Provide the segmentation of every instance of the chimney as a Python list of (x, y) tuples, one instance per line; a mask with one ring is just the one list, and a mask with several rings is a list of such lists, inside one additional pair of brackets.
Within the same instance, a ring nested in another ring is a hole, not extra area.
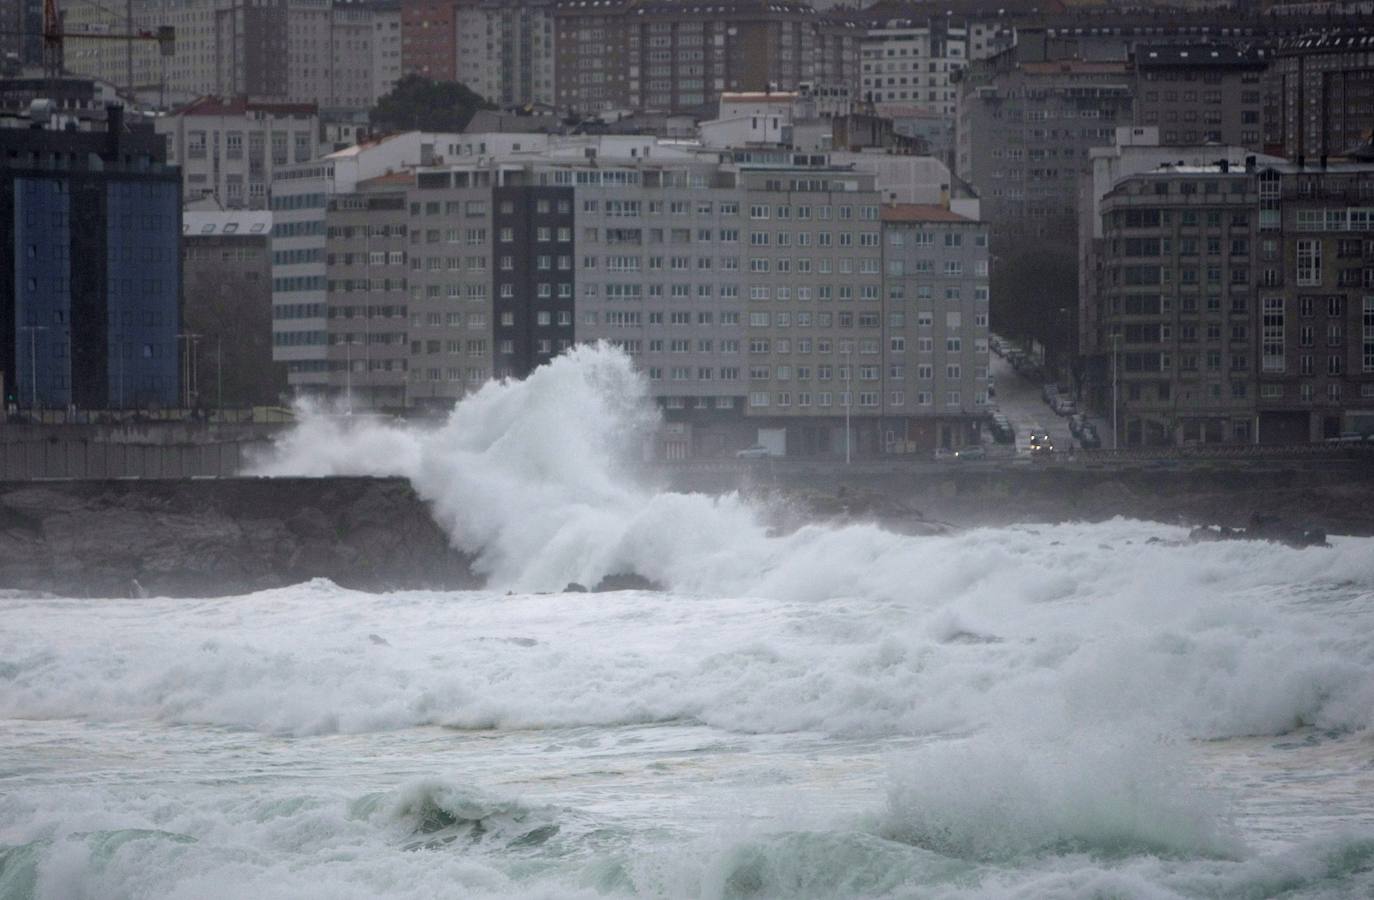
[(1255, 170), (1257, 165), (1257, 157), (1254, 155), (1247, 155), (1245, 158), (1245, 171), (1252, 174)]
[(1305, 154), (1299, 153), (1296, 160), (1298, 168), (1301, 169), (1305, 168)]
[(1320, 156), (1320, 166), (1321, 170), (1326, 171), (1328, 164), (1328, 155), (1324, 153)]
[(1220, 173), (1225, 174), (1229, 173), (1229, 159), (1223, 158), (1218, 161)]

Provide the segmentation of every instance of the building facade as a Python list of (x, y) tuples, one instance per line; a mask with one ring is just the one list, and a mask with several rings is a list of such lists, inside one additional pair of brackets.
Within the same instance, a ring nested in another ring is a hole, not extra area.
[(482, 97), (502, 108), (534, 106), (550, 108), (556, 103), (555, 82), (554, 9), (553, 0), (513, 4), (492, 0), (458, 4), (455, 12), (457, 67), (457, 78)]
[(202, 97), (171, 115), (156, 119), (156, 131), (167, 138), (167, 159), (181, 168), (186, 202), (211, 199), (222, 209), (267, 209), (274, 172), (286, 165), (314, 159), (319, 153), (319, 112), (313, 104), (295, 104), (252, 101), (242, 97), (226, 100), (216, 97)]
[(181, 283), (179, 243), (181, 232), (180, 176), (166, 164), (160, 139), (148, 129), (126, 129), (121, 107), (109, 107), (103, 129), (67, 131), (48, 128), (0, 128), (0, 273), (0, 358), (8, 404), (26, 409), (142, 409), (175, 407), (179, 404), (178, 347)]
[(1094, 406), (1107, 415), (1115, 405), (1120, 446), (1207, 443), (1295, 443), (1335, 437), (1344, 432), (1374, 430), (1374, 202), (1374, 164), (1334, 162), (1325, 169), (1249, 158), (1244, 165), (1167, 166), (1121, 178), (1102, 200), (1103, 264), (1096, 339), (1109, 373), (1093, 393)]
[(414, 74), (438, 81), (451, 81), (457, 78), (457, 56), (456, 5), (454, 0), (401, 0), (401, 67), (403, 74)]
[(1260, 207), (1255, 266), (1258, 292), (1255, 320), (1258, 385), (1256, 396), (1257, 439), (1264, 444), (1333, 438), (1346, 431), (1374, 432), (1374, 163), (1340, 162), (1324, 168), (1282, 163), (1261, 168), (1256, 175)]
[(272, 360), (271, 212), (264, 211), (214, 211), (184, 211), (182, 235), (183, 305), (183, 348), (189, 347), (192, 377), (188, 387), (192, 407), (238, 408), (280, 404), (286, 388), (285, 366)]
[(1312, 35), (1282, 41), (1274, 53), (1273, 61), (1276, 90), (1281, 100), (1279, 126), (1273, 136), (1285, 157), (1295, 161), (1300, 156), (1313, 161), (1341, 155), (1367, 139), (1374, 126), (1374, 35), (1365, 30)]
[(1134, 93), (1127, 63), (1048, 58), (1043, 40), (1028, 40), (1012, 49), (970, 66), (961, 78), (956, 136), (956, 171), (982, 198), (986, 220), (996, 223), (999, 233), (1075, 234), (1077, 178), (1088, 162), (1090, 149), (1112, 143), (1117, 125), (1131, 124)]
[[(295, 292), (313, 290), (313, 283), (289, 281), (317, 263), (301, 237), (291, 237), (286, 189), (278, 189), (278, 349), (291, 348), (294, 387), (317, 393), (350, 395), (354, 404), (446, 408), (493, 377), (522, 377), (578, 342), (608, 341), (633, 356), (674, 430), (664, 449), (670, 455), (719, 455), (761, 440), (796, 455), (875, 454), (968, 441), (987, 399), (987, 246), (983, 225), (949, 210), (947, 183), (921, 192), (933, 201), (885, 223), (882, 176), (820, 153), (797, 153), (778, 146), (716, 149), (638, 136), (501, 135), (431, 136), (388, 157), (395, 171), (345, 186), (338, 153), (321, 162), (334, 168), (326, 186), (298, 189), (327, 194), (326, 278), (322, 304)], [(385, 154), (385, 142), (352, 155)], [(910, 258), (883, 262), (902, 245)]]
[(1163, 145), (1221, 144), (1245, 147), (1256, 153), (1263, 149), (1265, 136), (1263, 80), (1268, 64), (1261, 55), (1227, 45), (1137, 45), (1134, 54), (1135, 94), (1134, 116), (1136, 125), (1159, 128)]

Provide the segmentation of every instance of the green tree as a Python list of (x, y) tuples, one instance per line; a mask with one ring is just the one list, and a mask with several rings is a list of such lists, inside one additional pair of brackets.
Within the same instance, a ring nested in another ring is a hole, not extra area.
[(381, 98), (369, 115), (373, 128), (382, 131), (399, 131), (418, 130), (442, 132), (461, 132), (477, 110), (495, 107), (463, 84), (457, 82), (437, 81), (411, 73), (398, 81), (391, 92)]
[(1033, 338), (1045, 344), (1053, 354), (1073, 352), (1078, 304), (1078, 267), (1076, 246), (1067, 237), (1011, 237), (999, 240), (995, 234), (992, 246), (994, 258), (990, 279), (990, 323), (993, 330), (1012, 338)]

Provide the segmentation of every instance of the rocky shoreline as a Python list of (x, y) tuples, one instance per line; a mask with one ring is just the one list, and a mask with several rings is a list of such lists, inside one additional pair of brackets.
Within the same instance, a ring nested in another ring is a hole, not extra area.
[[(0, 590), (42, 591), (71, 597), (112, 597), (143, 593), (187, 597), (228, 595), (280, 587), (322, 577), (346, 587), (372, 591), (481, 588), (470, 557), (452, 548), (427, 507), (405, 480), (358, 478), (227, 479), (0, 482)], [(672, 488), (716, 493), (736, 490), (760, 504), (772, 528), (784, 532), (811, 522), (871, 521), (907, 534), (928, 535), (966, 527), (1069, 521), (1099, 521), (1121, 516), (1198, 528), (1243, 529), (1260, 518), (1283, 525), (1269, 534), (1374, 535), (1374, 469), (1302, 468), (1159, 472), (1148, 469), (991, 471), (957, 470), (869, 474), (799, 468), (765, 476), (735, 473), (714, 483), (675, 483)], [(589, 589), (614, 590), (637, 584), (635, 573), (616, 573)]]

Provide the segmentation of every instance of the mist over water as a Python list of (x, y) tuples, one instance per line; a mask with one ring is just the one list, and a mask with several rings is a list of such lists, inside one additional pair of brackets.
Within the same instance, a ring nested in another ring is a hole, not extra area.
[[(428, 430), (309, 415), (261, 466), (269, 474), (396, 474), (412, 479), (458, 547), (478, 556), (486, 591), (359, 594), (322, 581), (234, 598), (82, 601), (10, 595), (0, 606), (0, 897), (1169, 897), (1345, 897), (1374, 895), (1374, 541), (1338, 537), (1328, 549), (1241, 543), (1172, 545), (1182, 529), (1134, 521), (977, 529), (936, 537), (903, 537), (873, 525), (815, 525), (777, 536), (747, 501), (660, 492), (636, 474), (640, 444), (655, 418), (629, 359), (606, 348), (578, 348), (519, 383), (489, 385)], [(562, 595), (562, 586), (631, 570), (667, 586), (668, 591)]]

